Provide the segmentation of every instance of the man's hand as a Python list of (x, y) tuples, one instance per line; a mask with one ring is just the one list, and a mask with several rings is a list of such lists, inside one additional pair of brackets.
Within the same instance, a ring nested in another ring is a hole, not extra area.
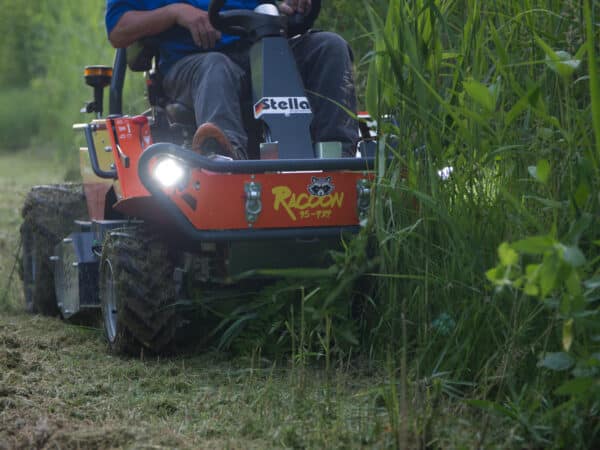
[(306, 14), (310, 11), (311, 5), (311, 0), (284, 0), (279, 6), (280, 12), (287, 15), (292, 15), (296, 13)]
[(175, 20), (177, 24), (189, 30), (196, 45), (206, 50), (214, 48), (216, 43), (221, 37), (221, 33), (212, 27), (208, 16), (208, 12), (184, 3), (171, 4), (175, 16)]

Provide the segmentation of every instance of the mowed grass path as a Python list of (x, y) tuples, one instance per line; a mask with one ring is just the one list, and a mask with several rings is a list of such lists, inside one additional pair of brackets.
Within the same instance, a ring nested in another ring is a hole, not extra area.
[(244, 448), (387, 448), (389, 443), (385, 416), (380, 416), (369, 392), (369, 377), (337, 373), (331, 384), (319, 370), (281, 370), (270, 362), (239, 359), (231, 360), (225, 355), (208, 354), (165, 360), (122, 359), (108, 355), (99, 331), (66, 325), (58, 320), (20, 314), (0, 317), (0, 449), (24, 448)]

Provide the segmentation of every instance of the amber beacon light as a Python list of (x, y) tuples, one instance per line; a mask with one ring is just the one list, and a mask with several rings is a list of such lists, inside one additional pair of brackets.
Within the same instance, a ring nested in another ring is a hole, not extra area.
[(85, 107), (82, 110), (82, 112), (92, 113), (96, 113), (98, 118), (102, 116), (103, 108), (103, 91), (106, 86), (110, 85), (113, 72), (112, 67), (106, 66), (87, 66), (84, 70), (84, 77), (86, 84), (94, 88), (94, 100), (86, 103)]

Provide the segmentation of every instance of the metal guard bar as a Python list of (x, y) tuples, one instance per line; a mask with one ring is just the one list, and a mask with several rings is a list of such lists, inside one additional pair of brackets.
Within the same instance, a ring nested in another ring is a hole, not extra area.
[(157, 143), (148, 147), (142, 154), (139, 161), (139, 173), (141, 178), (143, 172), (147, 173), (149, 160), (162, 154), (173, 156), (183, 161), (192, 168), (199, 168), (219, 173), (250, 174), (287, 171), (332, 170), (367, 171), (375, 170), (375, 158), (355, 158), (291, 159), (269, 160), (244, 160), (222, 161), (211, 159), (177, 145), (169, 143)]
[(203, 241), (214, 242), (248, 240), (329, 237), (339, 237), (345, 233), (357, 234), (361, 226), (287, 228), (283, 229), (253, 229), (209, 231), (196, 229), (182, 212), (151, 178), (149, 164), (152, 159), (161, 154), (169, 154), (184, 160), (191, 165), (215, 172), (244, 173), (258, 173), (272, 171), (312, 170), (353, 170), (369, 168), (374, 164), (372, 159), (327, 159), (251, 161), (239, 161), (225, 162), (212, 160), (173, 144), (158, 143), (151, 146), (141, 155), (138, 165), (138, 174), (143, 185), (157, 200), (162, 208), (167, 212), (184, 235), (192, 241)]
[(96, 151), (93, 135), (94, 125), (90, 124), (79, 124), (72, 127), (75, 129), (82, 129), (84, 132), (87, 144), (89, 157), (91, 163), (92, 169), (96, 176), (106, 179), (117, 179), (118, 177), (116, 170), (106, 171), (100, 168)]

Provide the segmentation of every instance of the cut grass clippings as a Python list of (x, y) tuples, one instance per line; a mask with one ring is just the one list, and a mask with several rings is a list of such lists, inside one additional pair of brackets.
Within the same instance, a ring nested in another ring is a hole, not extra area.
[(339, 377), (339, 386), (328, 389), (336, 401), (328, 400), (323, 390), (322, 377), (316, 370), (302, 388), (290, 389), (290, 372), (259, 362), (245, 366), (239, 361), (227, 361), (215, 354), (166, 360), (127, 360), (108, 355), (99, 330), (70, 326), (57, 320), (13, 314), (0, 320), (0, 448), (75, 448), (101, 448), (151, 446), (167, 448), (269, 448), (302, 446), (316, 448), (352, 447), (365, 439), (374, 424), (368, 397), (358, 399), (351, 395), (367, 387), (367, 378)]
[[(319, 368), (291, 369), (260, 358), (231, 357), (220, 352), (168, 359), (125, 359), (109, 355), (99, 330), (69, 325), (57, 319), (14, 313), (0, 316), (0, 449), (63, 448), (181, 448), (186, 449), (217, 448), (393, 448), (396, 439), (389, 421), (387, 401), (391, 388), (386, 375), (370, 369), (346, 368), (330, 374)], [(411, 448), (430, 442), (445, 448), (469, 447), (477, 438), (478, 417), (469, 415), (462, 402), (448, 401), (436, 405), (415, 397), (410, 404), (415, 414), (407, 421)], [(438, 416), (436, 430), (420, 429), (433, 406)], [(493, 432), (492, 448), (506, 448), (508, 436)]]

